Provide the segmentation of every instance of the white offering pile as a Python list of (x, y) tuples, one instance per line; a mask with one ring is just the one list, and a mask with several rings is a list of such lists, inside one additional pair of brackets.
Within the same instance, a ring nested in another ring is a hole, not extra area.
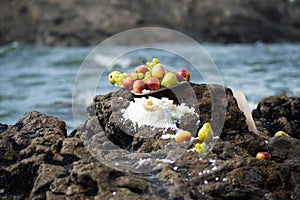
[(161, 128), (166, 129), (170, 128), (174, 130), (178, 130), (176, 123), (180, 122), (183, 116), (187, 114), (195, 114), (195, 108), (186, 106), (184, 103), (175, 106), (174, 101), (164, 97), (160, 99), (153, 97), (146, 98), (144, 97), (141, 98), (134, 98), (134, 102), (130, 102), (130, 104), (127, 108), (123, 110), (123, 116), (125, 120), (131, 120), (133, 123), (138, 125), (138, 127), (142, 127), (146, 125), (155, 128)]

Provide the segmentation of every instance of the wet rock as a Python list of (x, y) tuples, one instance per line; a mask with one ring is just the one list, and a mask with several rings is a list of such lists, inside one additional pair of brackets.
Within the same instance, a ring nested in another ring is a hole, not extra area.
[(270, 153), (273, 159), (277, 161), (278, 162), (282, 162), (293, 159), (300, 159), (300, 140), (290, 137), (275, 137), (271, 139), (268, 145), (268, 150)]
[[(143, 26), (154, 26), (170, 28), (185, 32), (193, 36), (198, 40), (228, 43), (265, 41), (263, 42), (300, 41), (299, 19), (300, 17), (299, 11), (300, 5), (299, 1), (265, 0), (266, 1), (252, 0), (246, 0), (242, 1), (232, 0), (228, 0), (225, 2), (218, 0), (202, 0), (204, 1), (190, 0), (162, 1), (154, 3), (149, 0), (144, 0), (136, 1), (132, 0), (120, 1), (98, 1), (88, 0), (84, 2), (78, 1), (70, 1), (66, 3), (59, 2), (55, 0), (40, 1), (36, 0), (28, 1), (13, 0), (11, 1), (3, 1), (0, 10), (0, 19), (2, 23), (0, 25), (0, 43), (4, 44), (15, 41), (38, 45), (63, 46), (96, 45), (103, 40), (110, 36), (126, 30)], [(144, 37), (136, 36), (130, 41), (126, 41), (126, 43), (142, 43), (147, 42)], [(156, 35), (163, 42), (165, 36)]]
[[(216, 130), (220, 130), (221, 134), (215, 141), (207, 155), (203, 156), (188, 149), (193, 147), (194, 143), (187, 143), (181, 148), (185, 151), (175, 150), (171, 139), (167, 140), (160, 140), (161, 132), (152, 137), (146, 138), (129, 137), (123, 134), (113, 137), (114, 132), (118, 127), (110, 130), (106, 123), (115, 124), (112, 118), (113, 98), (123, 96), (122, 101), (126, 106), (133, 97), (131, 93), (121, 90), (105, 95), (97, 95), (88, 110), (90, 116), (85, 123), (74, 130), (71, 135), (66, 136), (65, 124), (56, 118), (36, 112), (29, 113), (13, 126), (1, 126), (5, 127), (0, 135), (0, 199), (155, 199), (294, 199), (299, 199), (300, 185), (300, 140), (292, 137), (277, 137), (269, 139), (262, 135), (258, 135), (248, 130), (243, 113), (239, 109), (230, 89), (215, 85), (206, 85), (190, 84), (197, 99), (196, 105), (199, 109), (199, 117), (202, 124), (207, 121), (211, 122)], [(270, 161), (255, 159), (257, 151), (268, 151), (272, 157)], [(168, 95), (166, 91), (155, 95), (163, 96)], [(222, 121), (221, 113), (226, 118)], [(219, 112), (211, 112), (214, 108)], [(138, 171), (129, 170), (129, 167)], [(129, 144), (130, 148), (123, 144)], [(223, 122), (221, 126), (218, 122)]]
[(42, 163), (51, 163), (51, 165), (61, 162), (62, 157), (58, 154), (62, 140), (66, 137), (66, 132), (65, 123), (54, 117), (49, 116), (36, 112), (31, 112), (21, 119), (13, 126), (8, 126), (6, 130), (0, 134), (1, 147), (1, 151), (6, 153), (1, 153), (1, 183), (0, 187), (2, 190), (3, 197), (20, 199), (29, 198), (31, 191), (40, 190), (34, 188), (35, 181), (38, 176), (38, 171)]
[(1, 133), (7, 130), (8, 126), (8, 125), (0, 123), (0, 133)]
[(49, 188), (51, 184), (57, 177), (62, 176), (66, 173), (65, 170), (66, 169), (62, 166), (55, 165), (49, 164), (41, 164), (39, 167), (37, 174), (38, 174), (34, 182), (34, 186), (33, 187), (30, 195), (30, 199), (45, 199), (46, 197), (45, 188)]
[(256, 109), (253, 110), (253, 117), (256, 124), (259, 130), (270, 137), (274, 136), (277, 131), (283, 131), (287, 133), (291, 136), (300, 139), (300, 97), (289, 97), (283, 94), (281, 94), (276, 96), (272, 96), (261, 99)]

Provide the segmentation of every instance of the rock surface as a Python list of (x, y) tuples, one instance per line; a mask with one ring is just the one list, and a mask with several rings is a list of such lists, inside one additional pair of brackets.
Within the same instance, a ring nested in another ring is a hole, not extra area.
[[(211, 111), (214, 106), (226, 109), (225, 120), (220, 137), (209, 153), (200, 160), (198, 153), (186, 151), (176, 160), (154, 171), (147, 173), (134, 173), (124, 170), (118, 170), (105, 163), (99, 161), (97, 156), (117, 156), (124, 159), (120, 154), (128, 152), (127, 145), (133, 145), (136, 141), (130, 137), (119, 135), (115, 137), (108, 135), (107, 131), (121, 131), (116, 125), (112, 130), (110, 124), (114, 124), (112, 102), (121, 96), (128, 101), (134, 97), (131, 93), (121, 90), (104, 95), (97, 95), (88, 110), (89, 117), (85, 124), (77, 128), (68, 137), (66, 134), (65, 123), (56, 118), (36, 112), (31, 112), (12, 126), (0, 124), (0, 178), (0, 199), (132, 199), (257, 199), (299, 199), (300, 189), (300, 140), (292, 137), (280, 137), (272, 138), (266, 143), (265, 138), (248, 131), (244, 115), (239, 109), (230, 89), (214, 85), (200, 85), (192, 84), (192, 88), (197, 96), (201, 123), (218, 119)], [(255, 159), (255, 154), (259, 151), (268, 151), (272, 157), (271, 161)], [(139, 145), (130, 153), (139, 152), (141, 156), (145, 155), (144, 149), (139, 149), (143, 145)], [(216, 94), (224, 90), (227, 99), (220, 100)], [(161, 148), (160, 143), (151, 142), (152, 150)], [(169, 92), (165, 91), (155, 95), (165, 95)], [(216, 98), (215, 104), (212, 106), (211, 98)], [(144, 140), (139, 142), (143, 144), (148, 142)], [(215, 129), (221, 128), (214, 124)]]
[[(63, 46), (90, 45), (97, 45), (104, 39), (119, 32), (138, 27), (149, 26), (154, 26), (165, 27), (186, 32), (197, 39), (208, 41), (229, 43), (236, 42), (249, 42), (262, 41), (266, 42), (295, 41), (300, 41), (300, 0), (267, 0), (263, 1), (257, 0), (229, 0), (225, 1), (219, 0), (181, 0), (171, 1), (131, 0), (122, 1), (118, 0), (111, 1), (99, 0), (101, 1), (89, 0), (85, 1), (73, 0), (62, 1), (56, 0), (47, 0), (43, 1), (35, 0), (27, 1), (17, 0), (1, 1), (0, 14), (0, 44), (4, 44), (15, 41), (38, 45)], [(138, 40), (137, 36), (134, 40)]]
[(279, 94), (281, 95), (266, 97), (261, 99), (257, 107), (253, 112), (253, 117), (258, 128), (262, 132), (267, 135), (271, 137), (275, 135), (277, 131), (281, 130), (287, 133), (291, 136), (295, 138), (300, 139), (300, 97), (288, 97), (283, 94)]

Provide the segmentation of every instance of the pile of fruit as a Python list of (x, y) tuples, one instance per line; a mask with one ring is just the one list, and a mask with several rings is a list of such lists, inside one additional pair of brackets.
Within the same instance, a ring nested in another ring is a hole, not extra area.
[(122, 73), (118, 71), (113, 71), (108, 75), (108, 79), (110, 83), (117, 86), (122, 87), (127, 90), (133, 90), (133, 92), (139, 94), (146, 90), (153, 91), (157, 90), (163, 87), (168, 87), (176, 84), (183, 81), (190, 81), (190, 75), (189, 71), (185, 69), (181, 69), (177, 71), (177, 73), (172, 72), (167, 70), (161, 63), (159, 63), (158, 59), (154, 58), (151, 62), (146, 62), (135, 69), (133, 73)]

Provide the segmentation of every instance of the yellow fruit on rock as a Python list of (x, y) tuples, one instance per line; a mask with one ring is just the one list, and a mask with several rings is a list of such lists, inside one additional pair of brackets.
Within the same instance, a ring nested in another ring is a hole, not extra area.
[(194, 151), (201, 154), (205, 154), (206, 152), (205, 146), (206, 145), (202, 144), (197, 143), (194, 148)]
[(283, 136), (290, 137), (288, 134), (283, 131), (278, 131), (274, 136), (274, 137)]
[(208, 122), (206, 123), (205, 123), (199, 131), (198, 134), (198, 139), (202, 142), (208, 142), (212, 140), (213, 136), (213, 131), (209, 122)]

